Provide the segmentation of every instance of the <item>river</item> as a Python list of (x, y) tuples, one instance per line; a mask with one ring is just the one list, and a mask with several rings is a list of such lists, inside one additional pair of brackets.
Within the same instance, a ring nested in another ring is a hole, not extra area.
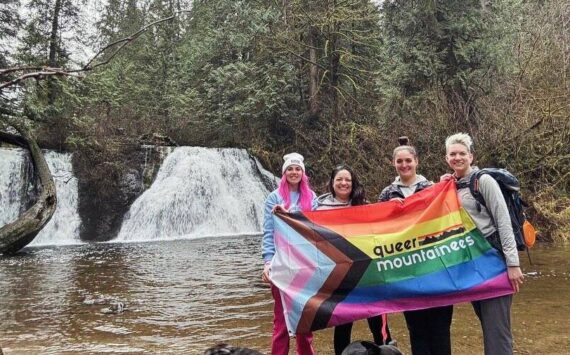
[[(0, 346), (5, 354), (163, 353), (200, 354), (208, 347), (220, 342), (249, 347), (268, 353), (271, 333), (272, 303), (268, 288), (261, 283), (260, 236), (234, 237), (140, 243), (95, 244), (60, 247), (28, 248), (15, 257), (0, 256)], [(539, 246), (531, 251), (534, 265), (530, 266), (526, 255), (520, 254), (527, 277), (522, 291), (516, 296), (513, 308), (513, 325), (516, 354), (570, 354), (570, 338), (566, 327), (570, 316), (570, 282), (570, 247), (553, 247)], [(455, 307), (452, 331), (454, 354), (482, 354), (481, 334), (478, 322), (469, 305), (463, 304)], [(409, 342), (402, 314), (390, 315), (391, 332), (405, 354), (409, 354)], [(318, 354), (332, 354), (332, 331), (328, 329), (315, 333), (315, 345)], [(355, 324), (353, 339), (370, 339), (366, 325), (362, 321)]]

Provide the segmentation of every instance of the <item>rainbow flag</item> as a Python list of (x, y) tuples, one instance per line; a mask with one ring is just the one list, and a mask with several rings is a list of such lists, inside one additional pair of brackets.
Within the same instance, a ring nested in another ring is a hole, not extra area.
[(274, 285), (280, 289), (288, 329), (291, 334), (308, 332), (381, 314), (435, 307), (499, 296), (513, 293), (506, 271), (506, 265), (499, 253), (485, 240), (458, 200), (454, 181), (439, 183), (406, 199), (403, 204), (396, 201), (338, 209), (274, 215), (276, 253), (272, 261), (270, 277)]

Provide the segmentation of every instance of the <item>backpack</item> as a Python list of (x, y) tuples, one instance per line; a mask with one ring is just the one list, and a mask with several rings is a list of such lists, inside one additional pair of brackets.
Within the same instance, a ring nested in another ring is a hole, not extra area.
[(498, 183), (508, 208), (513, 231), (515, 238), (517, 250), (524, 251), (533, 246), (536, 240), (536, 231), (527, 219), (524, 209), (529, 206), (522, 198), (520, 194), (520, 185), (518, 180), (515, 176), (505, 169), (497, 168), (486, 168), (477, 171), (471, 175), (470, 181), (457, 185), (457, 189), (469, 187), (471, 193), (478, 203), (478, 208), (480, 212), (480, 204), (486, 208), (486, 204), (478, 188), (479, 179), (483, 174), (487, 174), (494, 178)]

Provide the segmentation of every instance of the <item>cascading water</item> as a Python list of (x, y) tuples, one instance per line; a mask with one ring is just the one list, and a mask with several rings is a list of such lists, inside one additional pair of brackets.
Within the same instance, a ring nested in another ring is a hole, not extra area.
[(82, 243), (79, 237), (79, 230), (81, 222), (78, 212), (78, 183), (73, 173), (71, 158), (71, 154), (66, 153), (46, 152), (45, 157), (55, 182), (58, 202), (56, 210), (51, 219), (35, 238), (28, 246), (81, 244)]
[(24, 208), (26, 196), (26, 178), (27, 154), (25, 150), (21, 149), (15, 149), (1, 148), (0, 154), (0, 227), (16, 220)]
[[(79, 238), (80, 218), (78, 214), (78, 185), (72, 171), (71, 154), (51, 152), (43, 152), (55, 182), (58, 202), (56, 210), (52, 218), (29, 245), (30, 246), (82, 244)], [(28, 186), (31, 178), (26, 174), (30, 164), (28, 153), (21, 149), (8, 149), (2, 148), (0, 152), (0, 207), (0, 226), (14, 221), (24, 211), (28, 204)]]
[[(119, 235), (114, 241), (143, 241), (190, 238), (209, 236), (220, 236), (261, 233), (263, 215), (263, 202), (269, 191), (262, 181), (259, 167), (246, 151), (241, 149), (217, 149), (194, 147), (178, 147), (166, 157), (151, 187), (133, 203), (123, 222)], [(267, 176), (268, 172), (261, 172)]]

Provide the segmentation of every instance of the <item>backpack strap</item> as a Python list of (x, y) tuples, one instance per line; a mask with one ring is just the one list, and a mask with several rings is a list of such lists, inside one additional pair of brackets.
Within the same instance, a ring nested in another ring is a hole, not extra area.
[(456, 188), (457, 190), (467, 188), (469, 188), (469, 182), (463, 181), (461, 182), (456, 182)]
[(483, 169), (477, 171), (471, 175), (469, 181), (456, 182), (456, 187), (459, 191), (459, 189), (469, 188), (470, 193), (475, 199), (477, 203), (477, 208), (478, 212), (481, 212), (481, 206), (487, 207), (483, 197), (479, 191), (479, 179), (482, 174), (488, 173)]
[(488, 173), (486, 171), (482, 169), (477, 171), (471, 175), (469, 182), (469, 188), (470, 192), (475, 199), (477, 203), (477, 208), (478, 212), (481, 212), (481, 206), (485, 207), (486, 209), (486, 204), (484, 199), (482, 195), (479, 191), (479, 180), (482, 174)]

